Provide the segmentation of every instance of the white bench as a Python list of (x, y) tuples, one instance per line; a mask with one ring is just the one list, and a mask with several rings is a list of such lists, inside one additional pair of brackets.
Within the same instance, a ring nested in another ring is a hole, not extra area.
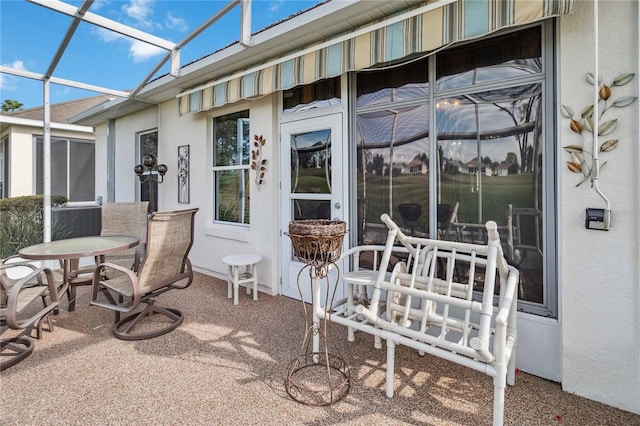
[[(369, 305), (357, 305), (355, 316), (350, 308), (344, 313), (327, 315), (331, 321), (366, 332), (387, 341), (386, 395), (393, 398), (395, 346), (401, 344), (418, 350), (420, 354), (428, 353), (482, 372), (492, 377), (494, 390), (493, 425), (503, 425), (504, 409), (504, 396), (506, 384), (515, 385), (515, 364), (518, 270), (507, 264), (503, 254), (495, 222), (487, 222), (488, 244), (484, 245), (419, 238), (404, 235), (393, 221), (385, 214), (381, 218), (389, 230)], [(403, 262), (397, 263), (388, 278), (387, 269), (393, 251), (397, 251), (396, 241), (406, 248), (413, 260), (408, 266)], [(314, 316), (321, 318), (325, 316), (324, 309), (317, 304), (314, 308)], [(500, 295), (494, 296), (494, 284), (497, 277)], [(482, 294), (474, 293), (474, 286), (483, 285)], [(386, 291), (386, 300), (384, 310), (380, 305)]]

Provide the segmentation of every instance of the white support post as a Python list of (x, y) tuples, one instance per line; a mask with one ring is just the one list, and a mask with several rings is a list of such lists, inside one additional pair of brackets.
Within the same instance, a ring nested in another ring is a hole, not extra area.
[(43, 228), (43, 242), (51, 242), (51, 151), (50, 113), (50, 83), (49, 78), (45, 78), (43, 82), (43, 109), (44, 113), (43, 120), (43, 166), (44, 170), (43, 177)]
[(246, 47), (253, 46), (254, 42), (251, 33), (251, 10), (252, 0), (242, 0), (241, 5), (241, 34), (240, 36), (241, 44)]
[(175, 77), (179, 77), (180, 75), (180, 56), (181, 50), (178, 48), (176, 48), (171, 51), (171, 69), (170, 74)]

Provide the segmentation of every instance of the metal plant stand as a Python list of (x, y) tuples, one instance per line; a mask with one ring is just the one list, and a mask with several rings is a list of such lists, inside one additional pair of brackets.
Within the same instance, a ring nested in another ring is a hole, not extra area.
[[(303, 305), (305, 320), (305, 333), (302, 345), (302, 353), (291, 360), (286, 371), (285, 385), (287, 392), (294, 400), (308, 405), (325, 406), (339, 401), (347, 394), (350, 387), (350, 368), (340, 356), (329, 353), (327, 337), (327, 324), (330, 313), (326, 311), (332, 307), (336, 286), (332, 293), (330, 289), (329, 268), (336, 267), (335, 263), (341, 254), (343, 238), (346, 234), (345, 223), (341, 221), (317, 220), (291, 221), (287, 235), (291, 238), (295, 255), (305, 265), (298, 274), (297, 283)], [(310, 322), (300, 286), (300, 278), (304, 271), (308, 272), (312, 285), (312, 321)], [(318, 312), (320, 305), (321, 281), (325, 279), (326, 297), (326, 304), (322, 322)]]

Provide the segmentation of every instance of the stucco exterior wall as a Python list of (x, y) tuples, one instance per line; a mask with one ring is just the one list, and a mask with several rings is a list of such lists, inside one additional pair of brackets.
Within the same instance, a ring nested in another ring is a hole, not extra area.
[[(580, 176), (569, 172), (566, 167), (568, 156), (561, 146), (577, 143), (577, 135), (569, 130), (568, 121), (561, 119), (558, 146), (561, 208), (560, 233), (562, 356), (563, 367), (562, 382), (564, 390), (633, 412), (640, 412), (640, 292), (638, 210), (640, 191), (637, 184), (639, 150), (637, 121), (638, 101), (626, 108), (611, 108), (602, 120), (618, 118), (618, 128), (610, 137), (620, 140), (616, 150), (600, 155), (600, 159), (607, 162), (600, 175), (600, 188), (610, 200), (612, 212), (612, 228), (607, 232), (584, 229), (585, 207), (604, 208), (603, 202), (587, 182), (576, 188)], [(585, 73), (594, 71), (593, 1), (579, 1), (573, 14), (560, 19), (560, 104), (570, 106), (579, 113), (583, 107), (593, 103), (593, 87), (585, 82)], [(599, 6), (599, 73), (606, 84), (622, 73), (637, 73), (638, 3), (634, 1), (600, 1)], [(638, 74), (631, 84), (613, 89), (614, 96), (637, 96)]]
[[(276, 102), (274, 96), (268, 96), (259, 100), (238, 103), (221, 108), (197, 114), (178, 115), (177, 100), (161, 104), (159, 112), (159, 157), (170, 167), (164, 182), (160, 187), (160, 209), (182, 209), (196, 207), (201, 208), (196, 216), (195, 239), (190, 256), (194, 269), (214, 276), (226, 277), (227, 267), (221, 260), (226, 254), (254, 252), (264, 257), (258, 267), (260, 291), (274, 295), (278, 293), (278, 251), (279, 247), (278, 192), (278, 174), (274, 159), (278, 156)], [(211, 166), (212, 150), (212, 117), (238, 112), (249, 109), (251, 134), (262, 134), (268, 140), (262, 157), (267, 159), (267, 173), (263, 184), (259, 189), (253, 179), (254, 173), (250, 173), (250, 227), (213, 224), (213, 187)], [(181, 204), (177, 202), (178, 184), (176, 171), (177, 165), (177, 153), (179, 145), (190, 145), (190, 204)]]
[[(142, 111), (117, 119), (115, 129), (116, 148), (115, 175), (115, 201), (125, 202), (137, 200), (139, 189), (139, 181), (137, 175), (133, 172), (134, 168), (139, 162), (137, 147), (137, 135), (141, 132), (156, 129), (158, 125), (158, 109), (155, 105)], [(96, 196), (103, 196), (103, 201), (107, 201), (106, 197), (107, 191), (107, 156), (108, 122), (95, 128), (96, 138)], [(159, 162), (166, 162), (163, 158), (163, 136), (159, 133)], [(159, 206), (162, 206), (162, 198), (159, 198)]]

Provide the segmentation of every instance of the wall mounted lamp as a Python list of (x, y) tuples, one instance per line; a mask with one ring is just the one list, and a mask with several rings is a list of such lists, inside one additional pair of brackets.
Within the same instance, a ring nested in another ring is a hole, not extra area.
[(149, 154), (145, 154), (142, 160), (142, 164), (139, 164), (134, 167), (134, 171), (139, 178), (141, 184), (148, 183), (149, 187), (149, 201), (151, 211), (155, 210), (155, 187), (151, 182), (162, 183), (164, 179), (164, 175), (168, 172), (168, 167), (164, 164), (157, 164), (157, 159), (155, 155)]

